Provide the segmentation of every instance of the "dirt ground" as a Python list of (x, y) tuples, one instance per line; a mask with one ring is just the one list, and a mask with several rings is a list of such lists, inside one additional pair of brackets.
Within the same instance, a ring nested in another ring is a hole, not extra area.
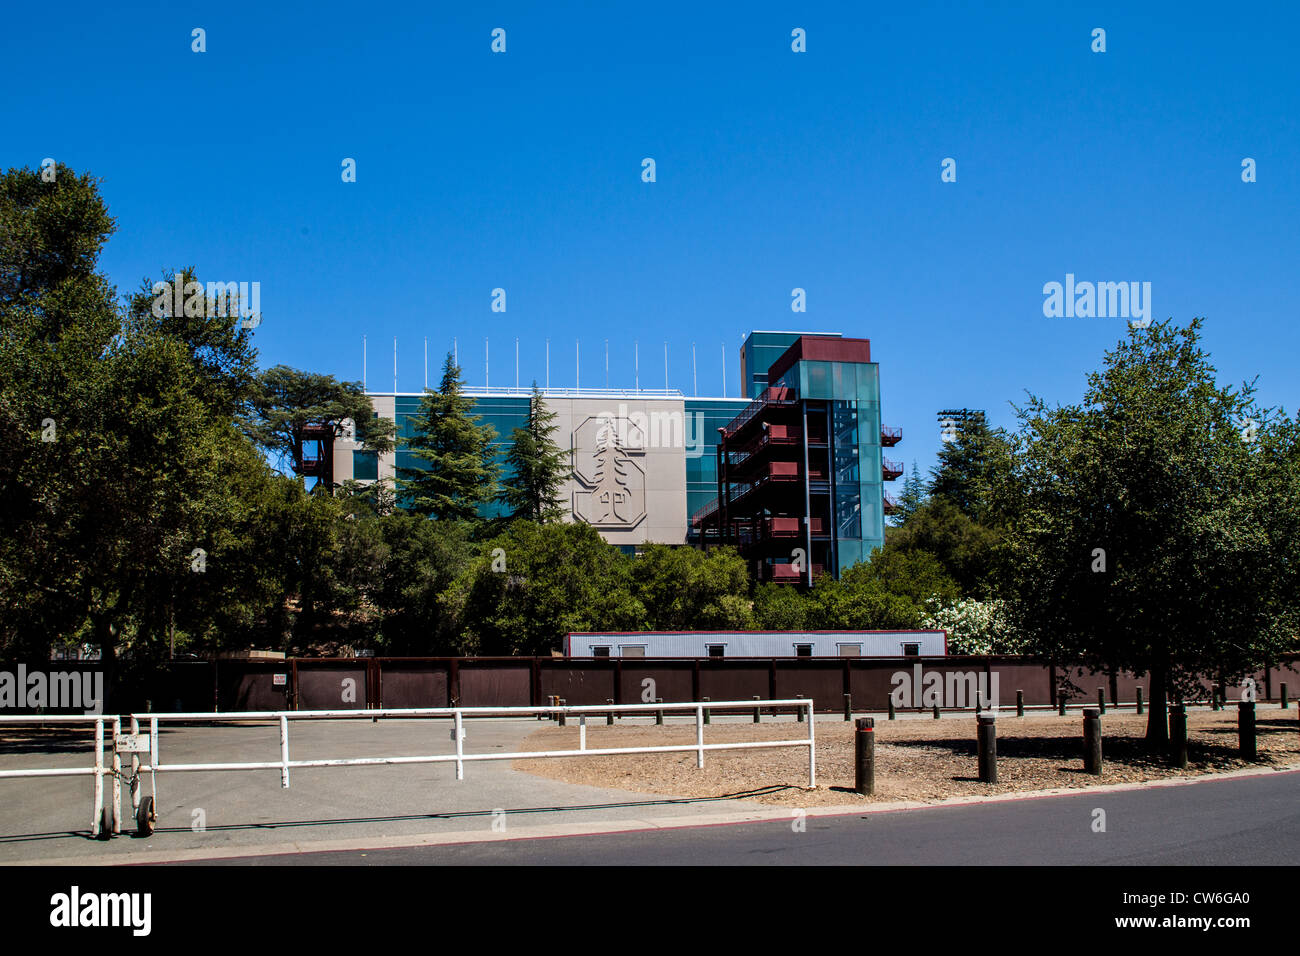
[[(807, 748), (756, 749), (706, 752), (704, 770), (696, 769), (696, 753), (640, 754), (514, 761), (515, 769), (572, 783), (686, 797), (746, 796), (767, 803), (801, 807), (872, 802), (933, 801), (956, 797), (1112, 784), (1192, 776), (1256, 766), (1300, 766), (1300, 720), (1294, 707), (1283, 712), (1275, 705), (1261, 705), (1256, 717), (1259, 759), (1252, 764), (1239, 758), (1236, 710), (1189, 712), (1189, 769), (1180, 771), (1147, 754), (1143, 741), (1147, 717), (1113, 712), (1102, 717), (1103, 771), (1100, 777), (1084, 773), (1082, 761), (1082, 716), (1079, 712), (998, 718), (998, 784), (978, 783), (974, 714), (946, 714), (940, 719), (876, 719), (876, 794), (870, 798), (854, 793), (853, 723), (819, 720), (816, 725), (817, 791), (807, 791)], [(603, 718), (588, 721), (588, 748), (694, 744), (693, 723), (605, 725)], [(716, 722), (705, 727), (704, 742), (795, 739), (807, 737), (807, 725), (788, 718), (764, 718), (763, 724)], [(565, 729), (549, 724), (527, 738), (522, 747), (531, 750), (578, 749), (578, 729), (572, 720)]]

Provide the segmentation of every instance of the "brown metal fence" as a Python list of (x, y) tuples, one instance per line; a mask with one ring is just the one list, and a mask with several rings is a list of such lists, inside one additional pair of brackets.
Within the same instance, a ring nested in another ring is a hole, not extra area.
[[(938, 674), (944, 684), (963, 675), (982, 674), (989, 685), (996, 674), (1001, 706), (1014, 705), (1017, 690), (1023, 691), (1026, 706), (1056, 706), (1058, 688), (1073, 686), (1068, 698), (1076, 705), (1095, 700), (1100, 687), (1109, 703), (1132, 702), (1139, 687), (1150, 697), (1146, 680), (1123, 671), (1112, 674), (1080, 668), (1060, 668), (1021, 657), (950, 657), (934, 658), (731, 658), (727, 659), (385, 658), (194, 662), (178, 664), (154, 686), (153, 707), (200, 711), (544, 705), (554, 695), (573, 705), (619, 704), (719, 700), (814, 698), (818, 712), (840, 712), (844, 694), (851, 694), (854, 710), (884, 710), (900, 673), (914, 684), (918, 666), (922, 675)], [(1299, 655), (1255, 676), (1259, 700), (1277, 700), (1284, 682), (1292, 699), (1300, 696), (1300, 659)], [(1200, 700), (1208, 700), (1213, 682), (1202, 681)], [(1222, 687), (1230, 701), (1240, 696), (1238, 686)]]

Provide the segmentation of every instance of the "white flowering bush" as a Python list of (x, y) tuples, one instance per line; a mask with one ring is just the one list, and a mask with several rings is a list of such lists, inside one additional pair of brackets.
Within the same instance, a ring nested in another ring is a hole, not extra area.
[(1023, 652), (1023, 643), (1011, 628), (1006, 611), (1005, 602), (999, 600), (981, 601), (969, 598), (944, 606), (933, 598), (926, 602), (928, 610), (922, 625), (927, 629), (942, 629), (948, 632), (949, 654), (1016, 654)]

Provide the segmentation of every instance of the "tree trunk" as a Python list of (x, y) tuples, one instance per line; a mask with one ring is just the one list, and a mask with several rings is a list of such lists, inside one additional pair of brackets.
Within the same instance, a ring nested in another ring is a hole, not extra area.
[(1150, 703), (1146, 736), (1146, 741), (1150, 749), (1162, 749), (1168, 746), (1169, 736), (1167, 710), (1167, 670), (1163, 665), (1149, 669), (1150, 685), (1149, 689)]

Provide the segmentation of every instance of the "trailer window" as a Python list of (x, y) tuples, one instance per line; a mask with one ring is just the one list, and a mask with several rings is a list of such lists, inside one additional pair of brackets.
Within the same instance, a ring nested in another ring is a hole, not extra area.
[(862, 656), (862, 644), (841, 644), (839, 647), (839, 656), (844, 657), (858, 657)]
[(796, 656), (801, 657), (812, 657), (812, 644), (795, 644)]
[(636, 658), (645, 658), (645, 645), (633, 645), (631, 646), (621, 646), (621, 653), (623, 657)]
[(903, 652), (904, 656), (919, 656), (920, 647), (919, 643), (903, 643)]
[(592, 657), (609, 657), (611, 648), (608, 646), (592, 646)]
[(724, 657), (725, 653), (725, 645), (717, 644), (707, 645), (707, 653), (709, 657)]

